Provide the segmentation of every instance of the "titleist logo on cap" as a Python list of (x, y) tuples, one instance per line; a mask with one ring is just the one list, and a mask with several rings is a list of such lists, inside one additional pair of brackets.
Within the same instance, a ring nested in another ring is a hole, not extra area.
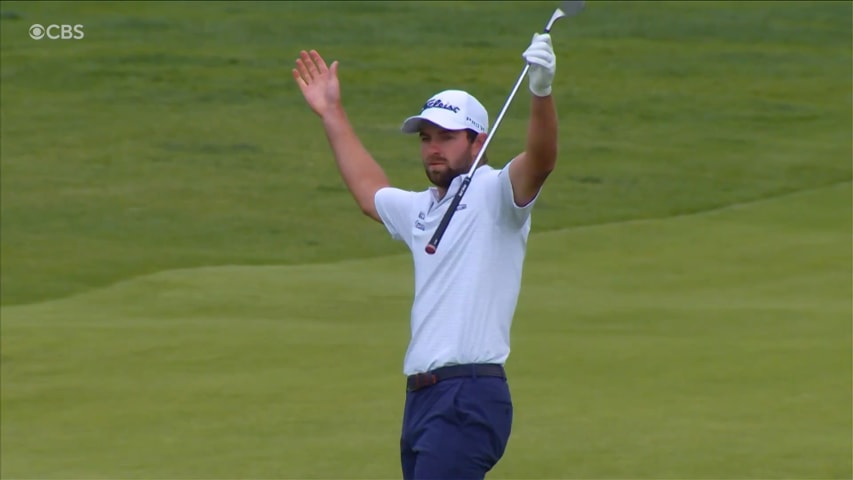
[(432, 99), (424, 104), (423, 109), (424, 110), (431, 108), (440, 108), (452, 111), (457, 114), (461, 107), (454, 106), (449, 104), (442, 103), (441, 99)]

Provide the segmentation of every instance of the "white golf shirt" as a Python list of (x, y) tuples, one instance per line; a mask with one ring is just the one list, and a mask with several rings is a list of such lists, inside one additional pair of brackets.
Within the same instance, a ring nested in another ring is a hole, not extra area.
[(535, 200), (521, 208), (514, 203), (508, 163), (501, 171), (485, 164), (478, 168), (435, 253), (429, 256), (424, 250), (464, 179), (464, 174), (453, 180), (445, 196), (439, 202), (435, 187), (419, 192), (406, 191), (391, 187), (382, 188), (375, 194), (375, 204), (381, 219), (393, 238), (405, 242), (413, 254), (415, 279), (413, 304), (411, 312), (411, 338), (404, 361), (404, 375), (430, 371), (446, 365), (474, 363), (491, 363), (504, 364), (510, 353), (510, 330), (520, 290), (522, 270), (530, 227), (530, 214)]

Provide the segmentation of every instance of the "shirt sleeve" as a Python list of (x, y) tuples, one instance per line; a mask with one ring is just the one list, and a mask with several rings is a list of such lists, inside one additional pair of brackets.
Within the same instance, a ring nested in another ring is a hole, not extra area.
[(383, 223), (393, 239), (403, 241), (407, 244), (411, 242), (412, 229), (411, 231), (412, 213), (416, 193), (402, 190), (397, 188), (389, 187), (384, 187), (377, 191), (374, 198), (376, 209)]
[(510, 161), (498, 172), (493, 195), (494, 204), (496, 205), (497, 216), (497, 220), (505, 223), (512, 228), (521, 228), (530, 219), (532, 211), (541, 190), (534, 197), (530, 202), (523, 206), (519, 206), (514, 199), (513, 188), (510, 177), (509, 170), (512, 161)]

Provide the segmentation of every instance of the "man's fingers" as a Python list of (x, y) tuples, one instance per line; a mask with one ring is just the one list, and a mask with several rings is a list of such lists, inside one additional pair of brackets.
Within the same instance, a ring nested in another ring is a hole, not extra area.
[(309, 71), (310, 77), (308, 78), (312, 78), (315, 76), (320, 75), (318, 69), (310, 55), (304, 50), (301, 53), (301, 57), (302, 63), (306, 66), (308, 73)]
[(531, 46), (523, 52), (522, 57), (526, 59), (532, 57), (546, 58), (555, 56), (554, 51), (540, 46)]
[(305, 82), (309, 83), (318, 76), (326, 74), (329, 70), (324, 60), (316, 50), (311, 50), (310, 53), (303, 50), (300, 52), (300, 56), (296, 61), (297, 66), (302, 77)]
[(292, 71), (294, 79), (295, 79), (300, 88), (303, 87), (308, 86), (306, 82), (299, 71), (298, 70), (294, 68)]
[(553, 55), (540, 54), (536, 54), (530, 53), (525, 58), (528, 63), (533, 64), (539, 65), (546, 68), (551, 68), (555, 63), (555, 59)]
[(526, 60), (530, 63), (535, 63), (540, 65), (547, 66), (553, 64), (555, 60), (554, 56), (540, 55), (529, 55)]
[(312, 76), (305, 63), (301, 59), (297, 59), (296, 64), (297, 70), (301, 77), (303, 81), (307, 84), (312, 80)]
[(310, 55), (311, 58), (316, 65), (320, 74), (325, 74), (328, 70), (327, 66), (324, 60), (316, 50), (311, 50)]
[(534, 40), (532, 41), (537, 42), (546, 43), (550, 46), (552, 43), (550, 34), (545, 33), (547, 34), (534, 34)]
[(538, 58), (549, 59), (555, 57), (554, 53), (549, 51), (543, 50), (536, 50), (532, 49), (525, 52), (525, 58)]
[[(296, 60), (296, 67), (293, 71), (294, 78), (300, 86), (307, 86), (313, 83), (319, 76), (329, 74), (330, 71), (323, 59), (316, 50), (311, 50), (310, 53), (303, 50), (300, 55)], [(334, 77), (337, 73), (337, 61), (332, 62), (331, 73)]]

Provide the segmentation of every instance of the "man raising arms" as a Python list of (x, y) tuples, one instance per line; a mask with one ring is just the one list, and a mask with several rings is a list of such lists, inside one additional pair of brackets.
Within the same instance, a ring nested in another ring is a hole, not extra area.
[(302, 51), (292, 74), (309, 106), (321, 119), (340, 174), (363, 213), (385, 226), (392, 238), (404, 242), (413, 253), (415, 288), (411, 317), (411, 336), (403, 366), (407, 384), (400, 448), (404, 479), (482, 479), (503, 456), (511, 431), (513, 407), (504, 366), (510, 351), (510, 330), (519, 294), (532, 210), (544, 182), (557, 164), (557, 114), (551, 91), (557, 64), (549, 34), (536, 34), (522, 56), (529, 64), (530, 113), (525, 150), (498, 170), (482, 161), (442, 240), (442, 247), (433, 256), (425, 253), (426, 246), (488, 136), (489, 113), (475, 97), (462, 90), (443, 90), (426, 101), (418, 114), (403, 121), (402, 132), (419, 135), (422, 164), (432, 187), (416, 192), (392, 187), (383, 171), (358, 138), (342, 106), (337, 60), (328, 66), (319, 53)]

